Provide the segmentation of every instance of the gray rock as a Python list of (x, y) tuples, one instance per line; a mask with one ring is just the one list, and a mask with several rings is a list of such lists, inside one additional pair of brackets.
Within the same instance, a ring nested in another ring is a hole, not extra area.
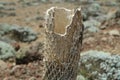
[(108, 32), (109, 35), (114, 36), (120, 36), (120, 34), (119, 30), (115, 30), (117, 29), (113, 30), (112, 30)]
[(7, 69), (7, 64), (2, 60), (0, 60), (0, 70), (4, 70)]
[(28, 79), (30, 80), (36, 80), (36, 78), (35, 77), (31, 77), (31, 78)]
[(9, 44), (2, 41), (0, 41), (0, 59), (4, 59), (3, 60), (14, 57), (15, 55), (15, 51), (13, 47)]

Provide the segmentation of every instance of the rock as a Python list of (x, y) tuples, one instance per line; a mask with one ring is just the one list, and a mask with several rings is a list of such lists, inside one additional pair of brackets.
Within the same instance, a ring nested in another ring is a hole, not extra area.
[(14, 59), (15, 55), (15, 51), (13, 47), (9, 44), (6, 43), (2, 41), (0, 41), (0, 59), (5, 60), (13, 57)]
[(119, 73), (120, 67), (119, 68), (120, 64), (120, 55), (111, 55), (111, 53), (109, 53), (101, 51), (90, 50), (90, 51), (83, 52), (81, 55), (80, 64), (80, 74), (82, 75), (89, 80), (118, 80), (120, 79), (119, 75), (120, 77), (120, 71)]
[(101, 28), (99, 29), (103, 30), (107, 28), (107, 26), (103, 25), (99, 27)]
[(0, 60), (0, 70), (3, 70), (7, 69), (7, 65), (4, 61)]
[(82, 75), (78, 75), (76, 80), (86, 80)]
[(109, 35), (114, 36), (120, 36), (120, 32), (119, 31), (115, 29), (116, 30), (112, 30), (108, 32)]
[(31, 77), (31, 78), (28, 79), (30, 80), (36, 80), (36, 78), (35, 77)]
[(101, 40), (103, 41), (107, 41), (107, 38), (106, 37), (102, 37)]
[(95, 38), (93, 37), (87, 37), (89, 38), (85, 38), (83, 42), (84, 43), (91, 44), (92, 40), (93, 41), (95, 42)]

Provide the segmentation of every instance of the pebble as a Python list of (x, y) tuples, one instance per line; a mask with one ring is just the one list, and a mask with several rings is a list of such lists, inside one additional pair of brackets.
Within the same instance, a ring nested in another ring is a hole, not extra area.
[(108, 32), (109, 35), (114, 36), (120, 36), (120, 32), (119, 31), (115, 29), (116, 30), (112, 30)]
[(7, 65), (4, 61), (0, 60), (0, 70), (5, 70), (7, 67)]

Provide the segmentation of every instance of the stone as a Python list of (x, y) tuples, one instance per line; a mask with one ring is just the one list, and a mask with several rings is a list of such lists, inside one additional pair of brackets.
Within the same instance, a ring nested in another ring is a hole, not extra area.
[(92, 41), (95, 41), (95, 38), (93, 37), (89, 37), (85, 39), (84, 39), (83, 43), (91, 44)]
[(0, 60), (0, 70), (4, 70), (7, 69), (7, 64), (2, 60)]
[(36, 78), (35, 77), (31, 77), (31, 78), (28, 79), (30, 80), (36, 80)]
[(115, 30), (117, 29), (113, 30), (110, 30), (108, 33), (109, 35), (114, 36), (120, 36), (120, 34), (119, 30)]
[(15, 51), (13, 47), (9, 44), (2, 41), (0, 41), (0, 59), (5, 60), (10, 58), (14, 58), (15, 56)]
[(81, 76), (83, 75), (78, 75), (76, 80), (86, 80), (85, 77)]

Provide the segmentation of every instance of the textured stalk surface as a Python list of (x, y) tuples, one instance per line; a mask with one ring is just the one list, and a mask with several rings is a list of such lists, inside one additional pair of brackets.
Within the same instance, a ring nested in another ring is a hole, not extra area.
[(80, 59), (80, 53), (82, 44), (83, 30), (84, 29), (82, 21), (81, 13), (81, 9), (79, 8), (74, 11), (73, 10), (69, 10), (64, 8), (59, 8), (53, 7), (49, 9), (48, 8), (46, 15), (46, 27), (45, 25), (46, 30), (45, 35), (46, 35), (45, 42), (45, 54), (44, 52), (45, 60), (44, 58), (45, 64), (45, 72), (43, 80), (76, 80), (76, 78), (78, 70), (78, 63)]

